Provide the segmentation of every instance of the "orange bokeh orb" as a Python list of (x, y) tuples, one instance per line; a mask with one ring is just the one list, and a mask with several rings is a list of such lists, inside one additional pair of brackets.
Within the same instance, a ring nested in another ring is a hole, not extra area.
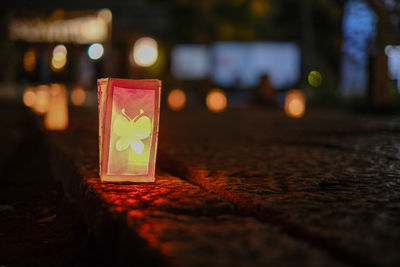
[(227, 106), (227, 99), (224, 91), (218, 88), (214, 88), (207, 94), (206, 101), (207, 108), (211, 111), (217, 113), (222, 112)]
[(176, 111), (180, 110), (184, 108), (186, 104), (186, 95), (183, 90), (177, 89), (173, 89), (169, 94), (167, 100), (168, 107), (172, 110)]
[(305, 98), (304, 94), (299, 90), (293, 89), (288, 92), (286, 96), (285, 101), (284, 109), (287, 116), (293, 118), (300, 118), (304, 116), (306, 107)]
[(33, 87), (27, 87), (23, 94), (23, 102), (25, 106), (31, 107), (35, 104), (36, 100), (36, 94)]
[(36, 88), (36, 93), (35, 102), (32, 106), (32, 109), (36, 114), (41, 115), (45, 114), (48, 111), (50, 102), (50, 94), (49, 90), (50, 90), (48, 85), (41, 85)]
[(80, 87), (76, 87), (76, 88), (72, 90), (70, 97), (72, 104), (76, 106), (80, 106), (84, 103), (86, 98), (86, 94), (84, 90)]

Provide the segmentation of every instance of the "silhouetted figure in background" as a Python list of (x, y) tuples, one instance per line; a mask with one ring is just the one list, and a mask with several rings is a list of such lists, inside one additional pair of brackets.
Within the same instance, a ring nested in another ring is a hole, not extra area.
[(258, 86), (256, 94), (257, 100), (256, 102), (269, 105), (274, 105), (275, 103), (275, 89), (272, 85), (270, 81), (269, 76), (268, 74), (263, 74), (260, 78), (260, 82)]

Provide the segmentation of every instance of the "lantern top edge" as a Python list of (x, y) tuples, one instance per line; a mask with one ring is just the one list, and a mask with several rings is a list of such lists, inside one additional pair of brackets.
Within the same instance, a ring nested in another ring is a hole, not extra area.
[(107, 77), (109, 78), (101, 78), (97, 79), (98, 84), (106, 83), (110, 81), (114, 84), (124, 85), (130, 87), (146, 86), (142, 89), (146, 89), (148, 86), (153, 87), (153, 86), (157, 87), (161, 87), (162, 83), (161, 80), (157, 79), (129, 79), (115, 78), (111, 78)]

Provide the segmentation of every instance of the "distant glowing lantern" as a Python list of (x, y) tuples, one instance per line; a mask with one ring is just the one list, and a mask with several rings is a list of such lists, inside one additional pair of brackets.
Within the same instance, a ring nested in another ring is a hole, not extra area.
[(35, 104), (36, 98), (36, 94), (33, 87), (27, 87), (23, 94), (23, 101), (24, 105), (29, 106), (27, 107), (31, 107)]
[(24, 68), (27, 72), (33, 71), (36, 65), (36, 55), (34, 50), (29, 50), (25, 52), (23, 60)]
[(89, 55), (90, 59), (95, 60), (99, 59), (103, 56), (104, 50), (104, 48), (102, 44), (98, 43), (93, 43), (95, 44), (90, 45), (88, 49), (88, 57)]
[(168, 107), (172, 110), (178, 111), (184, 108), (186, 103), (186, 97), (185, 92), (179, 89), (173, 89), (169, 94), (167, 100)]
[(84, 103), (86, 98), (86, 94), (84, 89), (80, 87), (77, 87), (73, 89), (70, 96), (72, 104), (76, 106), (80, 106)]
[(322, 83), (322, 77), (321, 73), (315, 70), (314, 70), (309, 73), (307, 78), (310, 85), (314, 87), (319, 87)]
[(161, 81), (157, 80), (132, 80), (107, 78), (98, 80), (99, 124), (100, 177), (102, 181), (115, 182), (153, 182), (155, 179), (155, 164), (158, 135), (159, 113)]
[(65, 86), (60, 84), (52, 84), (50, 88), (50, 103), (48, 111), (45, 116), (44, 121), (44, 125), (46, 129), (51, 130), (65, 130), (68, 126), (68, 106)]
[(304, 94), (299, 90), (297, 90), (293, 89), (288, 92), (285, 99), (285, 103), (284, 108), (285, 112), (289, 117), (294, 118), (300, 118), (304, 116), (306, 107), (305, 98)]
[(227, 104), (227, 99), (224, 91), (220, 89), (216, 88), (214, 88), (207, 94), (206, 101), (207, 108), (211, 111), (217, 113), (222, 111), (226, 108)]
[(36, 93), (35, 100), (32, 106), (31, 107), (34, 112), (39, 115), (43, 115), (44, 114), (48, 111), (50, 102), (49, 87), (50, 86), (45, 85), (41, 85), (36, 88)]
[(137, 40), (134, 45), (133, 54), (133, 58), (135, 63), (140, 66), (144, 67), (148, 67), (154, 64), (156, 61), (158, 57), (158, 45), (156, 41), (152, 38), (148, 37), (144, 37)]

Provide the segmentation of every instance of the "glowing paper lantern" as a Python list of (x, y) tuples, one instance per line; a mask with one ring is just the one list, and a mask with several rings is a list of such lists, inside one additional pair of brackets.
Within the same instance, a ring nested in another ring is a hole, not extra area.
[(68, 105), (65, 86), (60, 84), (52, 84), (50, 88), (50, 103), (48, 111), (45, 116), (44, 121), (44, 125), (46, 129), (51, 130), (65, 130), (68, 126)]
[(285, 112), (289, 117), (294, 118), (300, 118), (304, 116), (306, 107), (305, 98), (304, 94), (299, 90), (293, 89), (288, 92), (285, 99), (285, 103), (284, 108)]
[(160, 80), (132, 80), (107, 78), (98, 80), (99, 124), (100, 177), (102, 181), (119, 182), (153, 182), (155, 178), (155, 163), (158, 135), (159, 113), (161, 82)]

